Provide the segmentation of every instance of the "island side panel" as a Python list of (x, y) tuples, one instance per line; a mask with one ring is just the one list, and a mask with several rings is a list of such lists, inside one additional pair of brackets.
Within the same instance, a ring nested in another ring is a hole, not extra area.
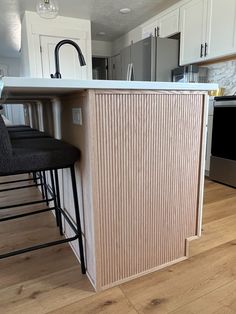
[[(85, 91), (61, 98), (62, 104), (62, 139), (71, 144), (77, 147), (81, 150), (81, 160), (76, 163), (76, 173), (81, 215), (84, 235), (84, 239), (87, 270), (87, 274), (94, 286), (96, 285), (95, 245), (94, 234), (93, 201), (92, 172), (92, 166), (91, 166), (93, 155), (92, 146), (92, 123), (89, 103), (90, 101), (90, 93)], [(64, 207), (74, 218), (73, 201), (70, 179), (70, 174), (68, 170), (63, 170), (63, 189)], [(72, 111), (73, 108), (81, 108), (82, 112), (82, 125), (73, 124)], [(77, 241), (73, 241), (71, 245), (75, 253), (79, 258), (79, 250)], [(70, 236), (74, 233), (66, 222), (65, 225), (66, 237)]]
[(105, 91), (95, 91), (95, 103), (90, 104), (93, 108), (93, 147), (97, 161), (93, 166), (92, 174), (97, 186), (94, 198), (94, 219), (96, 226), (96, 259), (97, 265), (96, 285), (97, 289), (104, 289), (142, 274), (153, 271), (171, 263), (181, 260), (186, 257), (186, 239), (197, 235), (199, 186), (201, 161), (202, 136), (204, 112), (204, 94), (195, 92)]

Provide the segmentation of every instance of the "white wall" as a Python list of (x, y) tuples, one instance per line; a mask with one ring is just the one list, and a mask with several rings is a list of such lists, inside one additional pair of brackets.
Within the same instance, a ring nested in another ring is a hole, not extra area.
[(82, 32), (84, 36), (83, 40), (87, 41), (86, 42), (86, 66), (88, 70), (88, 75), (87, 79), (92, 78), (92, 66), (91, 31), (91, 21), (83, 19), (71, 18), (59, 16), (55, 19), (51, 20), (44, 19), (40, 17), (37, 13), (33, 12), (26, 11), (24, 17), (22, 24), (22, 44), (21, 63), (23, 71), (22, 72), (22, 76), (39, 77), (43, 77), (42, 68), (42, 61), (40, 51), (40, 36), (45, 36), (69, 38), (80, 38)]
[(11, 76), (16, 77), (20, 76), (20, 57), (18, 58), (6, 58), (0, 57), (0, 69), (2, 64), (4, 66), (7, 68), (7, 76)]
[(106, 41), (101, 41), (93, 40), (92, 43), (92, 56), (97, 57), (108, 57), (112, 56), (112, 42)]

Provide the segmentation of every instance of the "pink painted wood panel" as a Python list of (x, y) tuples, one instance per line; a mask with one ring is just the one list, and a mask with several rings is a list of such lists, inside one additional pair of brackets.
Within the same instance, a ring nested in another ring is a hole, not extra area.
[(94, 101), (88, 104), (92, 109), (91, 121), (90, 125), (93, 129), (92, 145), (93, 149), (93, 194), (96, 252), (96, 284), (98, 289), (110, 286), (123, 280), (137, 275), (178, 259), (186, 255), (185, 240), (189, 237), (196, 235), (197, 230), (199, 182), (202, 142), (204, 94), (191, 93), (131, 92), (108, 92), (96, 91)]

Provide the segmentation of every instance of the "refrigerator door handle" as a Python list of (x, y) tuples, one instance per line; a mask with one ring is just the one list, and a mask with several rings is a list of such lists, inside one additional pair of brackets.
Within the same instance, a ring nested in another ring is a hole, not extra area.
[(133, 81), (135, 80), (134, 75), (134, 67), (132, 62), (130, 65), (130, 80)]
[(130, 68), (131, 64), (128, 64), (127, 72), (126, 79), (128, 81), (130, 81)]

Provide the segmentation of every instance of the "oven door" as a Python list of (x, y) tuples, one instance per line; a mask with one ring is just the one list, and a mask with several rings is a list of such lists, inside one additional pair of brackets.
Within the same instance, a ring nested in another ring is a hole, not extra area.
[(211, 153), (210, 174), (210, 178), (213, 180), (230, 185), (236, 187), (236, 98), (233, 100), (231, 96), (229, 99), (220, 100), (215, 102), (214, 106), (213, 125), (212, 142)]
[(212, 144), (211, 154), (214, 156), (223, 158), (227, 159), (236, 160), (236, 100), (231, 100), (229, 101), (215, 102), (214, 109), (213, 123)]

